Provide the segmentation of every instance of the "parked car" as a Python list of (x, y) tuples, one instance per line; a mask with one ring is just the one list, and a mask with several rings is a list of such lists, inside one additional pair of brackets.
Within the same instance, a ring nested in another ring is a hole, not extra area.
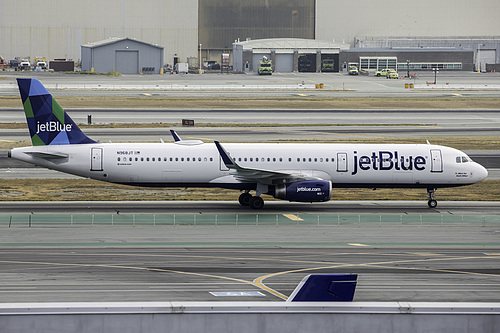
[(394, 70), (392, 70), (388, 72), (386, 76), (387, 79), (397, 79), (399, 78), (399, 74)]
[(387, 69), (381, 69), (383, 70), (376, 71), (374, 75), (378, 77), (382, 76), (386, 76), (388, 72), (392, 70), (394, 71), (394, 69), (390, 69), (386, 68)]
[(357, 66), (353, 65), (350, 65), (348, 71), (349, 75), (358, 75), (359, 73)]

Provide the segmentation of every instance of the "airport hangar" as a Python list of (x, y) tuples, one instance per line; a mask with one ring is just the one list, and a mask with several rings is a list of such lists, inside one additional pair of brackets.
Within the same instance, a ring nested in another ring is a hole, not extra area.
[[(118, 0), (100, 1), (52, 0), (52, 5), (40, 5), (39, 1), (26, 0), (21, 11), (16, 2), (0, 1), (0, 49), (3, 57), (7, 59), (43, 56), (49, 60), (59, 58), (81, 60), (81, 45), (116, 37), (125, 37), (164, 47), (163, 63), (170, 65), (178, 61), (197, 64), (201, 53), (202, 60), (220, 60), (222, 53), (233, 54), (233, 43), (238, 41), (270, 39), (296, 39), (323, 41), (349, 45), (351, 49), (363, 48), (380, 49), (390, 52), (400, 48), (414, 49), (419, 48), (426, 51), (456, 49), (473, 53), (472, 65), (475, 69), (494, 69), (500, 62), (500, 26), (496, 17), (500, 11), (500, 3), (496, 0), (483, 0), (479, 3), (456, 0), (435, 1), (427, 0), (396, 5), (390, 0), (373, 1), (355, 0), (348, 2), (337, 0), (250, 0), (243, 2), (235, 0), (188, 0), (180, 2), (172, 0), (151, 0), (146, 3), (129, 0)], [(415, 63), (420, 61), (398, 57), (398, 62), (404, 63), (408, 60)], [(429, 62), (445, 63), (444, 59), (433, 59)], [(462, 65), (462, 71), (467, 69), (470, 62)], [(369, 56), (376, 57), (384, 56), (375, 54)]]

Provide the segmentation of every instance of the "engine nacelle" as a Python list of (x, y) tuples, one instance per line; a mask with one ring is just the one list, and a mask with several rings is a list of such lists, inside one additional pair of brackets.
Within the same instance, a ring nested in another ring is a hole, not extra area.
[(275, 185), (274, 197), (280, 199), (299, 202), (322, 202), (330, 200), (332, 193), (332, 185), (331, 181), (321, 180), (309, 180), (305, 181), (302, 181), (284, 184)]

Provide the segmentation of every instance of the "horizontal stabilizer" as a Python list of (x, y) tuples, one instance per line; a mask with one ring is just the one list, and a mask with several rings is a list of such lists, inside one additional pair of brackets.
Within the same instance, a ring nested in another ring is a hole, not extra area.
[(68, 154), (64, 153), (55, 152), (51, 152), (29, 151), (30, 152), (25, 152), (26, 154), (45, 159), (62, 159), (67, 158), (70, 156)]
[(312, 274), (305, 277), (294, 290), (286, 302), (313, 302), (344, 301), (352, 301), (354, 296), (355, 289), (357, 281), (357, 274)]

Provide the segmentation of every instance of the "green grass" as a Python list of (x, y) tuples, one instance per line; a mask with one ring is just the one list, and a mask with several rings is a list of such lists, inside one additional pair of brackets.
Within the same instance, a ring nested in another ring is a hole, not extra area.
[[(77, 200), (92, 201), (141, 201), (186, 200), (237, 200), (239, 191), (214, 188), (190, 188), (186, 190), (182, 188), (143, 188), (114, 184), (87, 179), (2, 179), (0, 186), (0, 201), (43, 201), (47, 200), (56, 201), (73, 201)], [(376, 189), (334, 188), (332, 200), (427, 200), (425, 189)], [(454, 201), (500, 201), (500, 180), (488, 180), (473, 185), (448, 189), (439, 189), (436, 193), (438, 200)], [(265, 200), (275, 200), (268, 196), (265, 196)]]

